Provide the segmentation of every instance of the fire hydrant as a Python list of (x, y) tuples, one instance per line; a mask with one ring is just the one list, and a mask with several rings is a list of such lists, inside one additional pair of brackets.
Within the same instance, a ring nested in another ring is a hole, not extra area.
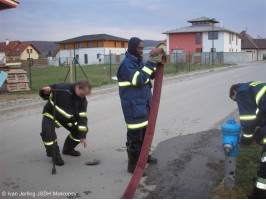
[(222, 125), (223, 141), (223, 148), (225, 155), (225, 172), (224, 185), (224, 189), (228, 191), (233, 189), (235, 182), (235, 177), (236, 157), (238, 149), (239, 136), (241, 132), (241, 126), (237, 124), (236, 123), (234, 118), (229, 118), (227, 122), (227, 124)]

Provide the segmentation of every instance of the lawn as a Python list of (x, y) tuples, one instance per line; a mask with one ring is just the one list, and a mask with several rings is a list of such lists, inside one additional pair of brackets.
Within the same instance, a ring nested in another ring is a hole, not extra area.
[[(31, 89), (33, 90), (26, 92), (22, 93), (35, 93), (42, 87), (50, 84), (62, 82), (70, 82), (69, 67), (67, 66), (63, 66), (57, 67), (50, 66), (46, 67), (31, 67), (31, 76), (30, 75), (30, 71), (28, 67), (24, 68), (27, 72), (27, 76), (30, 81), (31, 77)], [(108, 84), (115, 84), (117, 81), (112, 80), (110, 77), (110, 65), (106, 64), (107, 65), (93, 65), (80, 67), (80, 66), (73, 67), (73, 79), (75, 82), (75, 70), (76, 72), (76, 80), (85, 79), (87, 75), (87, 77), (92, 83), (94, 87), (100, 86)], [(228, 65), (189, 65), (165, 64), (164, 74), (177, 74), (181, 72), (185, 72), (192, 71), (209, 68), (211, 69), (217, 67), (223, 67)], [(117, 65), (111, 65), (111, 77), (116, 76), (117, 71), (119, 66)]]
[(262, 145), (256, 144), (254, 145), (250, 145), (248, 146), (244, 145), (240, 145), (236, 159), (235, 183), (235, 186), (232, 191), (225, 191), (223, 185), (221, 182), (224, 176), (224, 171), (221, 172), (221, 177), (218, 179), (219, 183), (217, 183), (217, 185), (213, 190), (210, 198), (219, 199), (239, 199), (248, 198), (248, 196), (252, 195), (256, 175), (260, 165), (260, 157), (262, 149)]

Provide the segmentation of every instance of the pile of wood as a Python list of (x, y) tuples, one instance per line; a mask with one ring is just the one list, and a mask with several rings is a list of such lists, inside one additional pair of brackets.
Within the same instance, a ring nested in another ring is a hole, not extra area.
[(6, 67), (0, 67), (0, 71), (5, 71), (8, 75), (1, 89), (1, 91), (15, 92), (20, 91), (26, 91), (30, 90), (29, 86), (28, 85), (29, 82), (27, 78), (27, 72), (21, 68), (21, 63), (19, 66), (19, 63), (8, 63), (4, 66)]

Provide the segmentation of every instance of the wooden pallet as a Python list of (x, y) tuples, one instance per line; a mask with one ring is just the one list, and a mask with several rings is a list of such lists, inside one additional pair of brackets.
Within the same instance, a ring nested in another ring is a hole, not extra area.
[(25, 91), (31, 90), (30, 89), (28, 85), (29, 82), (27, 78), (27, 72), (22, 69), (11, 69), (7, 71), (8, 75), (5, 82), (6, 82), (6, 88), (8, 92)]

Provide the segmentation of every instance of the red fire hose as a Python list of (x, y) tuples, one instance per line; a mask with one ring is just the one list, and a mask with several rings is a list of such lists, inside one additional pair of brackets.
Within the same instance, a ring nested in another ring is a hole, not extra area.
[(156, 69), (156, 73), (155, 77), (153, 94), (149, 116), (148, 123), (142, 148), (138, 162), (133, 175), (129, 183), (127, 188), (122, 197), (122, 199), (132, 199), (134, 196), (136, 189), (141, 178), (143, 174), (148, 156), (150, 149), (154, 133), (157, 117), (160, 101), (161, 92), (163, 77), (164, 64), (159, 64)]

